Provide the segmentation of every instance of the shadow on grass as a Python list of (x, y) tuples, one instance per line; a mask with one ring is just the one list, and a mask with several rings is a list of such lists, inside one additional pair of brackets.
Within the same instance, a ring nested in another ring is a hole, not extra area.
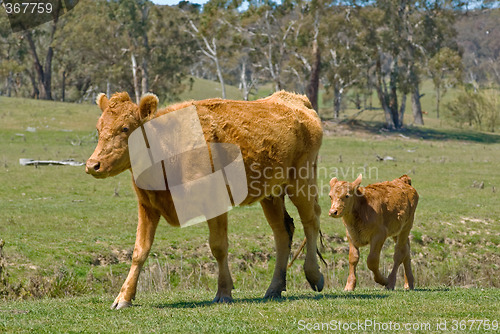
[(448, 140), (467, 141), (481, 143), (500, 143), (500, 134), (482, 132), (469, 130), (453, 129), (439, 129), (415, 126), (411, 126), (395, 131), (386, 130), (384, 123), (373, 121), (359, 121), (355, 120), (349, 122), (341, 123), (354, 131), (364, 131), (372, 134), (395, 135), (403, 135), (414, 139), (435, 140)]
[[(391, 296), (383, 291), (379, 294), (354, 293), (344, 294), (319, 294), (315, 295), (305, 294), (274, 299), (254, 298), (250, 298), (234, 299), (232, 304), (251, 303), (257, 303), (280, 302), (278, 303), (300, 300), (310, 300), (333, 299), (383, 299)], [(205, 307), (213, 305), (212, 301), (206, 301), (190, 302), (178, 302), (158, 304), (153, 307), (157, 308), (192, 308)]]

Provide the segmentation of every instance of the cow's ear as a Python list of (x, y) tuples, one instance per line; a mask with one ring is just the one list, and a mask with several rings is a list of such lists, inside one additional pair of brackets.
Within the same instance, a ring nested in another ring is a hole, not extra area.
[(148, 117), (156, 112), (159, 103), (159, 99), (156, 95), (151, 93), (146, 93), (148, 94), (143, 95), (140, 101), (139, 106), (139, 110), (141, 119), (147, 118)]
[(338, 181), (336, 177), (335, 177), (331, 179), (330, 182), (330, 187), (334, 187), (332, 186)]
[(96, 99), (96, 103), (103, 112), (109, 105), (109, 101), (105, 93), (99, 93)]
[(359, 176), (357, 178), (352, 184), (356, 190), (359, 187), (362, 181), (362, 174), (359, 174)]

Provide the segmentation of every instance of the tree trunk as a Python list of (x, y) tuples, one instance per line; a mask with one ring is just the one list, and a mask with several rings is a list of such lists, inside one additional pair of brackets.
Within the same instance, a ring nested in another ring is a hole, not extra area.
[(12, 71), (9, 71), (9, 76), (8, 74), (7, 82), (6, 93), (8, 97), (11, 97), (11, 93), (13, 81), (13, 75)]
[(389, 96), (389, 107), (392, 119), (392, 123), (395, 128), (400, 128), (402, 125), (399, 119), (398, 101), (397, 96), (397, 83), (398, 77), (397, 60), (397, 56), (393, 61), (391, 65), (390, 81)]
[(314, 61), (311, 72), (309, 83), (307, 87), (307, 95), (312, 105), (313, 109), (319, 112), (318, 100), (319, 82), (320, 78), (321, 58), (320, 51), (317, 40), (313, 44), (313, 49)]
[(315, 11), (315, 15), (314, 30), (315, 30), (313, 42), (312, 47), (313, 62), (310, 75), (310, 79), (306, 90), (307, 94), (306, 94), (309, 99), (314, 110), (319, 113), (318, 99), (319, 83), (320, 79), (321, 61), (321, 52), (318, 41), (319, 31), (319, 11), (317, 7)]
[(148, 67), (147, 69), (148, 64), (146, 59), (144, 56), (141, 69), (142, 79), (141, 83), (142, 93), (141, 95), (145, 95), (149, 90), (149, 86)]
[(63, 71), (62, 75), (61, 92), (61, 101), (64, 102), (65, 102), (65, 92), (66, 76), (66, 71)]
[(414, 121), (414, 124), (420, 125), (424, 125), (423, 117), (420, 99), (420, 95), (418, 83), (414, 88), (411, 98), (412, 98), (412, 109)]
[(436, 107), (437, 117), (439, 120), (439, 114), (440, 98), (441, 98), (440, 94), (440, 90), (439, 86), (436, 86)]
[(226, 99), (226, 93), (224, 80), (221, 67), (217, 56), (216, 57), (215, 55), (214, 60), (216, 67), (217, 75), (219, 79), (221, 86), (222, 99)]
[(248, 101), (249, 91), (246, 78), (246, 61), (243, 61), (241, 67), (240, 81), (243, 98), (243, 100)]
[(387, 128), (394, 129), (395, 125), (392, 117), (392, 113), (390, 109), (389, 105), (387, 101), (388, 100), (384, 87), (382, 74), (380, 56), (376, 61), (376, 78), (375, 87), (380, 104), (384, 112), (386, 123)]
[(109, 81), (109, 78), (106, 83), (106, 95), (109, 99), (111, 96), (111, 85)]
[(399, 112), (398, 119), (399, 122), (397, 128), (401, 128), (403, 127), (403, 123), (405, 111), (407, 98), (407, 94), (404, 94), (402, 98)]
[(339, 118), (340, 114), (342, 98), (343, 89), (341, 88), (335, 87), (334, 90), (334, 118), (337, 119)]
[(133, 52), (131, 52), (132, 71), (133, 77), (134, 92), (137, 105), (140, 101), (140, 96), (139, 79), (137, 73), (137, 65), (136, 58)]

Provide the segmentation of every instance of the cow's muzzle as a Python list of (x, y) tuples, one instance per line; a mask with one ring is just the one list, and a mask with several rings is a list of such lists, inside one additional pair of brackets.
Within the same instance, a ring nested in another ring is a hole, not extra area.
[(329, 216), (334, 217), (332, 218), (336, 218), (340, 217), (339, 212), (337, 209), (330, 209), (329, 212)]
[(91, 159), (89, 159), (86, 163), (86, 173), (89, 174), (93, 175), (94, 177), (98, 177), (102, 175), (101, 167), (101, 163), (99, 161), (95, 161)]

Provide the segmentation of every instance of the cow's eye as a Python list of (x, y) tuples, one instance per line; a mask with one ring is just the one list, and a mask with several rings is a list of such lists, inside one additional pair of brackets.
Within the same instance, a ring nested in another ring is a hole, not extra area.
[(345, 198), (349, 198), (351, 196), (348, 194), (346, 194)]
[(126, 127), (124, 127), (122, 130), (122, 132), (126, 133), (130, 130)]

